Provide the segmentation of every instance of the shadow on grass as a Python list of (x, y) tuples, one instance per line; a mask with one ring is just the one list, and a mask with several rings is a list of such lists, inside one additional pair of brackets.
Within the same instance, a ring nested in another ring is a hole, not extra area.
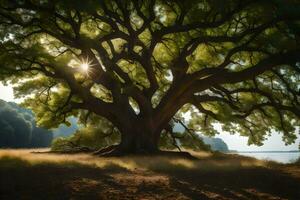
[[(163, 157), (133, 157), (104, 159), (96, 157), (90, 157), (97, 162), (107, 163), (102, 167), (98, 167), (92, 163), (87, 164), (83, 164), (77, 161), (83, 157), (74, 157), (73, 160), (57, 162), (45, 161), (33, 163), (20, 157), (12, 156), (4, 156), (0, 157), (0, 199), (92, 199), (186, 199), (291, 199), (300, 200), (300, 179), (293, 176), (287, 173), (278, 166), (275, 167), (271, 164), (266, 167), (255, 165), (256, 160), (251, 158), (219, 154), (197, 160), (174, 159), (170, 159)], [(124, 163), (134, 166), (130, 169), (125, 168)], [(252, 165), (245, 165), (245, 163), (251, 163)]]
[(36, 164), (32, 164), (29, 162), (20, 158), (5, 156), (0, 158), (0, 200), (13, 199), (97, 199), (101, 198), (102, 190), (106, 187), (117, 190), (122, 189), (122, 185), (117, 184), (110, 175), (111, 173), (118, 172), (126, 173), (127, 170), (117, 165), (111, 164), (106, 166), (105, 169), (101, 169), (94, 167), (73, 162), (65, 162), (58, 163), (44, 162)]
[[(189, 164), (184, 164), (186, 161), (161, 164), (166, 166), (162, 168), (150, 165), (148, 168), (155, 172), (166, 175), (170, 178), (170, 187), (171, 187), (190, 199), (264, 199), (279, 199), (300, 200), (300, 179), (289, 174), (280, 169), (279, 164), (273, 163), (268, 163), (269, 167), (255, 166), (245, 166), (244, 162), (254, 162), (255, 159), (244, 157), (240, 158), (235, 156), (230, 156), (226, 158), (227, 155), (217, 155), (210, 158), (204, 158), (192, 163), (195, 165), (189, 167)], [(232, 165), (227, 164), (232, 160)]]
[(277, 199), (281, 198), (290, 199), (299, 199), (300, 195), (300, 181), (280, 172), (271, 170), (267, 170), (263, 168), (255, 168), (253, 169), (241, 169), (232, 171), (222, 172), (214, 171), (216, 172), (207, 172), (203, 173), (191, 170), (187, 173), (168, 173), (167, 174), (171, 176), (171, 185), (184, 194), (192, 199), (197, 199), (197, 197), (202, 196), (202, 199), (220, 199), (224, 198), (233, 199)]

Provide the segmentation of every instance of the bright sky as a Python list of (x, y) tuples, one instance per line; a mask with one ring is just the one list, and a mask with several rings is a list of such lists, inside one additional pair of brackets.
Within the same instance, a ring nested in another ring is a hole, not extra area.
[(11, 87), (7, 86), (4, 86), (1, 82), (0, 85), (0, 99), (2, 99), (6, 101), (15, 101), (14, 98), (13, 91)]
[(0, 81), (0, 99), (4, 100), (9, 102), (9, 101), (17, 103), (19, 103), (23, 100), (19, 99), (15, 99), (14, 97), (13, 90), (11, 86), (4, 86)]
[(300, 139), (298, 134), (298, 138), (294, 144), (286, 146), (282, 140), (282, 135), (275, 132), (273, 132), (271, 136), (265, 141), (263, 146), (257, 147), (259, 146), (252, 145), (248, 146), (247, 143), (247, 137), (243, 137), (238, 135), (229, 135), (231, 134), (225, 132), (221, 132), (221, 134), (215, 137), (217, 137), (223, 139), (226, 144), (228, 145), (229, 149), (241, 151), (282, 151), (299, 150), (298, 147), (300, 143)]
[[(265, 142), (263, 146), (258, 147), (253, 145), (249, 146), (247, 144), (247, 139), (248, 138), (237, 135), (229, 135), (231, 134), (225, 132), (221, 132), (220, 135), (215, 136), (222, 139), (223, 139), (226, 144), (228, 145), (229, 149), (243, 151), (274, 151), (279, 150), (281, 151), (298, 150), (298, 146), (300, 142), (300, 138), (298, 136), (298, 138), (294, 144), (287, 146), (282, 142), (281, 137), (282, 136), (277, 133), (273, 133)], [(11, 86), (4, 86), (0, 82), (0, 99), (2, 99), (6, 101), (12, 101), (18, 103), (20, 102), (20, 99), (14, 99), (13, 91)]]

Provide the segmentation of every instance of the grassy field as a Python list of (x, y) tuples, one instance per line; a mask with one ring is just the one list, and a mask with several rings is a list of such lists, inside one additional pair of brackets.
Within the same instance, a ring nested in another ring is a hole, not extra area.
[(300, 199), (300, 164), (283, 165), (273, 162), (261, 161), (251, 158), (234, 155), (203, 153), (192, 153), (200, 160), (190, 160), (160, 157), (135, 157), (113, 158), (101, 158), (85, 154), (65, 155), (42, 153), (31, 153), (35, 151), (44, 151), (46, 150), (0, 150), (0, 200), (13, 199), (113, 199), (173, 199), (264, 199)]

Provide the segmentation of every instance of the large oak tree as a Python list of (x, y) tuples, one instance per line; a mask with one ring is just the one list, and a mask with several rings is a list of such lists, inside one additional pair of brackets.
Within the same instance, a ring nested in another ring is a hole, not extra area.
[(0, 60), (1, 80), (17, 84), (15, 90), (17, 97), (28, 96), (24, 104), (34, 110), (40, 125), (51, 127), (67, 122), (67, 116), (76, 115), (88, 120), (90, 116), (100, 116), (114, 125), (121, 135), (120, 144), (106, 150), (113, 154), (125, 153), (154, 153), (158, 151), (158, 143), (161, 135), (169, 131), (172, 120), (178, 121), (184, 118), (183, 112), (191, 116), (189, 128), (212, 136), (216, 132), (214, 124), (219, 123), (224, 130), (250, 137), (249, 143), (260, 144), (271, 130), (282, 131), (285, 143), (292, 143), (296, 137), (296, 127), (300, 125), (299, 83), (300, 71), (300, 2), (296, 0), (91, 0), (84, 1), (57, 0), (0, 0), (0, 32), (1, 50)]

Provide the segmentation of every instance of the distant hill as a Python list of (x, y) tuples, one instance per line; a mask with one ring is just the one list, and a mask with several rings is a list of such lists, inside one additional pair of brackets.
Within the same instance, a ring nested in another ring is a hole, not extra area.
[[(212, 138), (204, 136), (199, 134), (199, 137), (201, 137), (204, 143), (210, 146), (213, 151), (228, 152), (229, 152), (229, 149), (226, 143), (220, 138)], [(183, 132), (185, 131), (183, 126), (178, 123), (177, 122), (174, 126), (173, 130), (176, 132)]]
[(226, 152), (230, 151), (229, 150), (229, 149), (226, 143), (220, 138), (213, 138), (201, 136), (203, 140), (204, 143), (208, 145), (210, 145), (211, 149), (215, 151)]

